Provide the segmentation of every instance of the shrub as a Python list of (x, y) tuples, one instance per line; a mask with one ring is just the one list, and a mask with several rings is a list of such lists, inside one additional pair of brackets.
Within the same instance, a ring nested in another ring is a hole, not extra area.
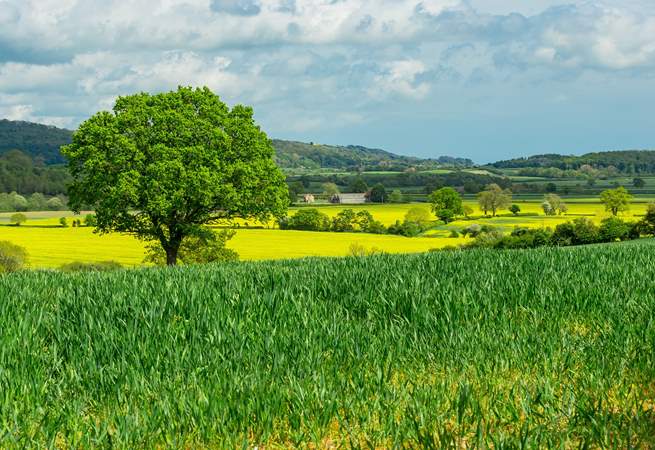
[(608, 242), (621, 241), (629, 239), (631, 229), (633, 228), (631, 225), (616, 217), (612, 217), (602, 220), (599, 230), (600, 240), (604, 242)]
[(76, 261), (62, 265), (60, 268), (60, 270), (68, 272), (95, 272), (110, 271), (122, 269), (123, 266), (119, 263), (115, 261), (111, 261), (90, 262), (86, 262)]
[(331, 224), (330, 218), (325, 214), (314, 208), (309, 209), (302, 209), (297, 212), (293, 216), (284, 218), (279, 221), (280, 229), (312, 231), (329, 231)]
[(87, 214), (85, 217), (84, 221), (84, 225), (88, 227), (95, 227), (97, 224), (97, 219), (95, 215), (93, 214)]
[(401, 223), (400, 221), (396, 221), (395, 224), (391, 225), (388, 229), (388, 234), (393, 234), (400, 235), (408, 237), (413, 237), (417, 236), (423, 232), (422, 227), (418, 223), (405, 221)]
[(0, 241), (0, 273), (14, 272), (23, 268), (27, 262), (28, 256), (27, 252), (24, 248), (7, 241)]
[(519, 205), (515, 204), (512, 204), (509, 209), (509, 210), (512, 214), (516, 216), (520, 213), (521, 209)]
[(582, 217), (583, 218), (578, 218), (573, 221), (557, 225), (554, 233), (552, 237), (553, 243), (555, 245), (561, 246), (590, 244), (600, 242), (600, 233), (599, 229), (590, 219)]
[(10, 223), (16, 226), (19, 226), (27, 221), (27, 218), (25, 214), (19, 213), (14, 213), (10, 218)]
[(344, 209), (337, 214), (332, 220), (331, 230), (335, 232), (351, 232), (355, 230), (355, 226), (357, 221), (357, 216), (355, 212), (351, 209)]
[(466, 237), (467, 236), (473, 237), (474, 238), (478, 236), (482, 231), (482, 227), (478, 224), (474, 223), (461, 230), (461, 234)]
[(59, 220), (60, 225), (63, 227), (68, 227), (68, 223), (66, 217), (61, 217)]
[(460, 234), (455, 230), (451, 230), (449, 238), (459, 238), (460, 236)]

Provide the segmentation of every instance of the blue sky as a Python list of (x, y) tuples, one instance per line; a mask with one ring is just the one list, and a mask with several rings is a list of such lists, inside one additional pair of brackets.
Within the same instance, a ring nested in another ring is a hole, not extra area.
[(480, 162), (545, 152), (574, 153), (612, 149), (655, 148), (655, 114), (655, 2), (648, 0), (565, 1), (553, 0), (237, 0), (0, 0), (0, 117), (36, 121), (72, 128), (99, 109), (110, 109), (116, 96), (142, 91), (156, 92), (173, 89), (178, 85), (208, 85), (229, 104), (242, 103), (254, 106), (258, 121), (271, 137), (337, 144), (359, 144), (424, 157), (447, 155), (469, 157)]

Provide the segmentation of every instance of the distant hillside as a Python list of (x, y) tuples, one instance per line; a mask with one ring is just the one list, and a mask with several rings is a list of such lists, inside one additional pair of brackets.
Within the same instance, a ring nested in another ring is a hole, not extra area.
[(360, 146), (336, 146), (279, 140), (272, 140), (273, 144), (276, 150), (276, 158), (279, 166), (285, 168), (299, 168), (316, 169), (320, 168), (343, 169), (383, 170), (400, 171), (412, 167), (419, 169), (433, 169), (445, 166), (466, 168), (475, 165), (470, 159), (447, 157), (441, 157), (437, 159), (424, 159), (398, 155), (379, 149), (373, 149)]
[[(445, 166), (454, 167), (472, 167), (473, 161), (461, 158), (443, 157), (436, 159), (424, 159), (396, 155), (380, 149), (371, 149), (359, 146), (340, 146), (318, 145), (282, 140), (272, 140), (276, 152), (276, 161), (281, 168), (304, 168), (310, 169), (327, 168), (333, 169), (396, 170), (401, 171), (410, 167), (429, 169)], [(42, 161), (46, 164), (57, 164), (65, 162), (59, 151), (60, 146), (70, 143), (73, 131), (35, 123), (19, 121), (0, 120), (0, 155), (16, 148), (29, 155), (37, 161)]]
[(0, 155), (12, 150), (20, 150), (37, 160), (41, 160), (46, 164), (56, 164), (65, 162), (59, 151), (60, 146), (70, 143), (72, 135), (72, 131), (35, 123), (20, 121), (11, 121), (3, 119), (0, 122)]
[(499, 169), (518, 168), (548, 168), (552, 167), (564, 170), (571, 169), (576, 170), (585, 165), (589, 165), (595, 168), (600, 169), (607, 168), (611, 166), (615, 167), (620, 173), (628, 174), (643, 173), (655, 173), (655, 151), (651, 150), (628, 150), (624, 151), (613, 151), (589, 153), (581, 156), (550, 154), (538, 155), (495, 162), (491, 166)]

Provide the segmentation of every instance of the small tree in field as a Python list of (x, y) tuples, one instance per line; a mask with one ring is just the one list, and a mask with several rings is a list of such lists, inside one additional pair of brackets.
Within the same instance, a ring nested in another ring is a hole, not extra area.
[(433, 211), (439, 219), (446, 223), (450, 222), (456, 216), (464, 213), (461, 196), (459, 194), (456, 190), (450, 187), (445, 187), (435, 191), (430, 195), (429, 199), (432, 204)]
[(513, 215), (518, 216), (521, 210), (520, 206), (516, 204), (512, 204), (509, 209), (509, 210)]
[(16, 226), (19, 226), (27, 221), (27, 218), (25, 214), (19, 213), (14, 213), (10, 218), (10, 223)]
[(600, 196), (601, 201), (605, 206), (606, 211), (611, 212), (612, 216), (617, 216), (619, 212), (624, 212), (629, 210), (631, 201), (633, 197), (624, 187), (617, 187), (619, 188), (606, 190), (601, 193)]
[(493, 216), (495, 217), (498, 210), (507, 208), (510, 205), (512, 197), (512, 192), (508, 189), (503, 189), (495, 183), (487, 186), (486, 190), (483, 191), (478, 194), (478, 202), (481, 210), (487, 215), (488, 211), (491, 211)]
[(197, 89), (181, 87), (176, 91), (152, 95), (144, 93), (118, 98), (112, 112), (100, 112), (81, 124), (70, 145), (63, 148), (73, 180), (69, 188), (70, 204), (75, 213), (88, 204), (95, 209), (97, 222), (96, 229), (102, 233), (115, 231), (131, 233), (142, 239), (158, 241), (166, 255), (167, 265), (176, 264), (180, 247), (186, 238), (202, 234), (203, 226), (212, 222), (237, 218), (250, 218), (266, 221), (272, 216), (281, 217), (286, 210), (289, 200), (285, 178), (273, 161), (274, 150), (268, 137), (254, 122), (252, 108), (238, 105), (231, 109), (207, 88)]

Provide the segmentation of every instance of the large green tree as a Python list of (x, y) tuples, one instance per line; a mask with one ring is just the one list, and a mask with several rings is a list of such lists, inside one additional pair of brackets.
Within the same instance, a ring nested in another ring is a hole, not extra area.
[(142, 239), (159, 241), (165, 253), (168, 266), (176, 264), (180, 247), (184, 239), (196, 237), (205, 224), (235, 218), (249, 218), (263, 220), (284, 215), (289, 199), (284, 177), (273, 161), (274, 151), (270, 141), (253, 119), (253, 109), (238, 104), (231, 109), (207, 88), (181, 87), (176, 91), (154, 95), (143, 93), (118, 98), (112, 112), (99, 112), (80, 125), (74, 135), (72, 144), (62, 148), (73, 180), (69, 188), (70, 205), (76, 213), (86, 206), (95, 207), (97, 222), (96, 229), (101, 233), (114, 231), (131, 233)]
[(455, 216), (463, 214), (462, 200), (460, 194), (454, 189), (450, 187), (444, 187), (433, 192), (429, 197), (430, 203), (431, 201), (433, 211), (439, 219), (447, 223)]

